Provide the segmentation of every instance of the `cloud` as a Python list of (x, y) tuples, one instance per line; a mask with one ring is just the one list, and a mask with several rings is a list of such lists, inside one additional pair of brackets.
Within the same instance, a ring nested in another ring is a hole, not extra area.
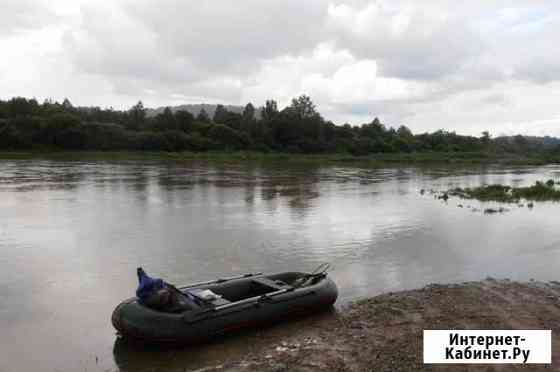
[(4, 37), (9, 36), (14, 33), (26, 31), (26, 30), (42, 28), (56, 20), (56, 16), (53, 11), (49, 8), (47, 2), (28, 0), (3, 0), (0, 8), (0, 32)]
[(470, 31), (463, 20), (444, 8), (430, 7), (423, 4), (400, 4), (399, 8), (390, 2), (372, 2), (359, 8), (344, 4), (328, 6), (329, 22), (333, 30), (333, 37), (339, 44), (349, 48), (359, 57), (376, 59), (383, 75), (411, 79), (436, 79), (456, 71), (482, 48), (481, 42), (475, 33)]
[(324, 31), (322, 26), (326, 11), (323, 1), (311, 0), (304, 3), (296, 0), (246, 0), (242, 2), (220, 1), (209, 1), (202, 4), (198, 1), (164, 0), (158, 3), (158, 11), (154, 12), (152, 1), (143, 0), (126, 2), (123, 6), (136, 19), (158, 35), (158, 43), (171, 55), (186, 57), (196, 62), (203, 62), (212, 73), (216, 70), (253, 71), (253, 60), (273, 57), (279, 55), (299, 53), (314, 47)]
[(288, 104), (294, 94), (307, 94), (313, 97), (320, 110), (324, 107), (340, 105), (364, 105), (379, 101), (405, 100), (421, 96), (424, 86), (420, 83), (394, 78), (379, 76), (376, 60), (357, 60), (348, 50), (335, 50), (331, 44), (320, 44), (315, 50), (308, 54), (296, 57), (280, 57), (263, 62), (261, 70), (252, 78), (251, 83), (245, 83), (244, 96), (248, 101), (271, 94), (279, 100), (282, 105)]
[(516, 79), (527, 79), (540, 84), (545, 84), (560, 80), (560, 50), (551, 46), (557, 36), (560, 25), (560, 14), (556, 13), (541, 20), (540, 22), (536, 21), (528, 22), (514, 32), (508, 35), (505, 41), (511, 47), (510, 52), (506, 57), (511, 57), (512, 73), (512, 77)]
[(82, 9), (82, 24), (80, 29), (68, 31), (66, 47), (78, 68), (86, 72), (118, 76), (144, 81), (148, 84), (155, 85), (162, 83), (179, 86), (185, 83), (201, 84), (201, 80), (245, 75), (257, 69), (261, 60), (284, 54), (295, 53), (314, 48), (321, 31), (310, 19), (320, 19), (325, 11), (316, 5), (314, 0), (301, 7), (299, 1), (271, 1), (267, 2), (251, 0), (237, 3), (223, 1), (209, 2), (162, 0), (155, 10), (152, 1), (124, 1), (92, 6), (84, 5)]

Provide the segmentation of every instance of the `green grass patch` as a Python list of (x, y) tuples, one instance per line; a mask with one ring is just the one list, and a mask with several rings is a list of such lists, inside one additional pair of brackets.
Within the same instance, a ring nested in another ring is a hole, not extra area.
[(448, 194), (458, 196), (467, 199), (475, 199), (481, 201), (495, 201), (509, 203), (514, 203), (520, 201), (521, 199), (535, 201), (560, 201), (560, 190), (556, 188), (555, 182), (552, 179), (545, 182), (537, 181), (534, 185), (526, 187), (514, 187), (496, 184), (483, 186), (472, 188), (456, 188), (449, 191)]

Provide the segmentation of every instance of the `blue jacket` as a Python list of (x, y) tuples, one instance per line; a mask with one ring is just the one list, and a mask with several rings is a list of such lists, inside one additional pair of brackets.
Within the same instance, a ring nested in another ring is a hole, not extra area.
[(152, 278), (147, 275), (142, 268), (138, 267), (137, 272), (139, 283), (138, 287), (136, 291), (136, 295), (140, 300), (142, 302), (149, 298), (153, 294), (159, 290), (165, 288), (165, 283), (162, 279), (156, 278)]

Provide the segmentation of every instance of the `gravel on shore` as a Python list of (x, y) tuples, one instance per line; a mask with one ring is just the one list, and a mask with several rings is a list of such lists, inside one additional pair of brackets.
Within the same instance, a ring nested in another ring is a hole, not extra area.
[[(430, 285), (421, 289), (385, 294), (359, 301), (333, 316), (323, 320), (311, 327), (303, 328), (279, 341), (268, 349), (261, 350), (240, 360), (200, 370), (206, 372), (213, 371), (442, 371), (495, 371), (528, 370), (532, 371), (560, 369), (560, 282), (533, 282), (523, 283), (489, 278), (483, 281), (443, 285)], [(422, 338), (424, 329), (552, 329), (552, 365), (424, 365), (422, 361)]]

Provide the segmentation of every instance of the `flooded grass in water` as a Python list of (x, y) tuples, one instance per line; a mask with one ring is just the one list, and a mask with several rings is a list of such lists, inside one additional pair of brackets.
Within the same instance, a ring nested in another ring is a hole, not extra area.
[(526, 187), (514, 187), (500, 184), (488, 185), (472, 188), (456, 188), (449, 190), (446, 194), (457, 196), (467, 199), (475, 199), (481, 201), (493, 201), (509, 203), (516, 203), (523, 199), (537, 201), (560, 201), (560, 190), (556, 188), (554, 180), (551, 179), (545, 182), (537, 181), (534, 185)]

